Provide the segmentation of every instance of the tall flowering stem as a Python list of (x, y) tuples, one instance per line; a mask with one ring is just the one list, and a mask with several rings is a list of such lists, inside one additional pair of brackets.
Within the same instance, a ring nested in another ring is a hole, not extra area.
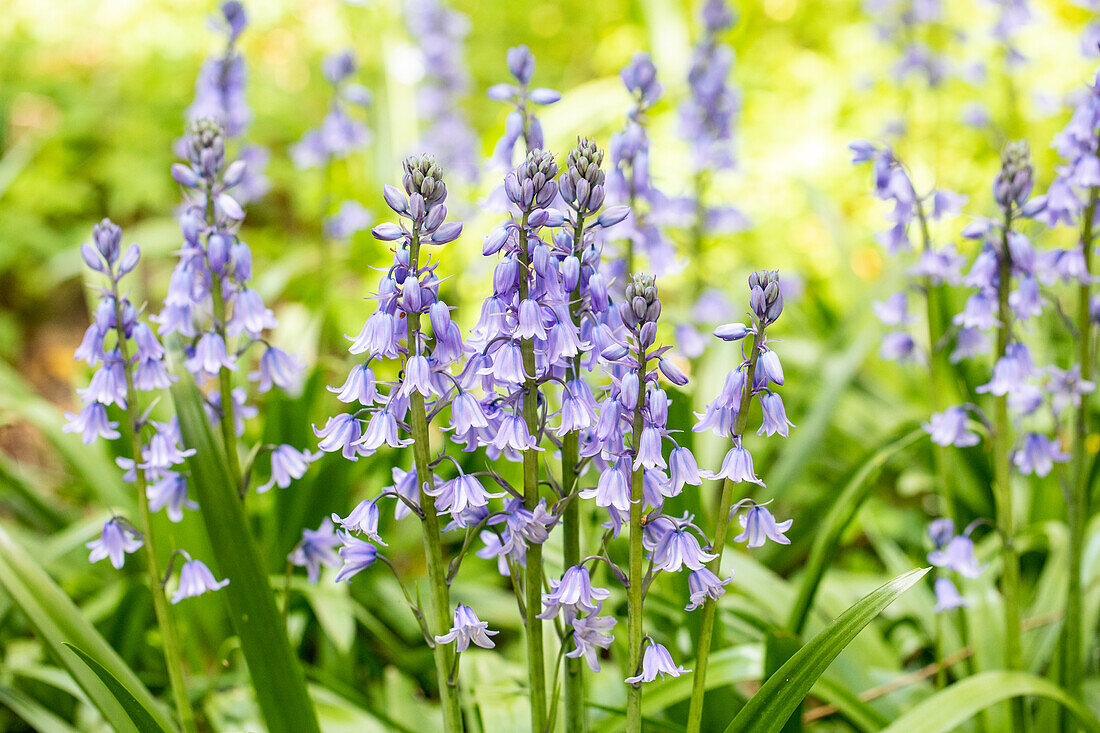
[[(695, 669), (687, 728), (688, 733), (697, 733), (700, 727), (705, 693), (706, 676), (717, 610), (717, 599), (708, 598), (704, 604), (698, 646), (698, 654)], [(722, 485), (714, 536), (713, 548), (717, 557), (708, 564), (708, 569), (717, 576), (721, 578), (721, 567), (731, 519), (731, 509), (734, 499), (735, 481), (725, 477)], [(752, 387), (760, 351), (765, 339), (765, 328), (760, 328), (755, 336), (748, 358), (745, 384), (742, 390), (733, 440), (735, 444), (740, 443), (747, 426), (748, 412), (752, 397)]]
[[(931, 403), (934, 413), (942, 412), (946, 406), (945, 402), (951, 392), (942, 333), (943, 317), (941, 291), (939, 287), (943, 282), (932, 273), (925, 270), (921, 277), (921, 285), (925, 297), (928, 343), (928, 361)], [(933, 458), (942, 506), (942, 515), (956, 520), (955, 505), (951, 490), (949, 463), (951, 459), (946, 446), (933, 443)], [(915, 211), (920, 230), (922, 255), (934, 255), (927, 214), (923, 202), (907, 176), (915, 205)]]
[[(790, 428), (780, 396), (768, 390), (770, 384), (783, 384), (784, 378), (778, 357), (767, 345), (766, 329), (778, 319), (784, 306), (777, 271), (758, 271), (749, 277), (750, 303), (753, 322), (749, 327), (739, 323), (724, 325), (715, 330), (715, 335), (723, 340), (736, 341), (752, 336), (752, 344), (741, 365), (728, 376), (722, 394), (710, 404), (695, 430), (709, 428), (732, 437), (732, 446), (717, 473), (704, 473), (705, 477), (722, 480), (711, 558), (706, 569), (715, 582), (723, 584), (721, 566), (732, 518), (744, 504), (750, 504), (749, 515), (740, 517), (744, 531), (736, 541), (747, 540), (749, 548), (763, 545), (766, 537), (784, 544), (788, 542), (783, 534), (790, 525), (790, 520), (777, 525), (768, 510), (744, 499), (735, 502), (735, 484), (743, 482), (763, 484), (755, 475), (751, 457), (743, 443), (753, 396), (759, 394), (764, 420), (759, 433), (787, 435)], [(706, 683), (706, 673), (714, 635), (717, 600), (721, 594), (720, 584), (716, 592), (707, 594), (701, 603), (703, 610), (687, 728), (690, 733), (698, 733), (701, 723)]]
[[(1001, 390), (994, 394), (993, 427), (993, 488), (997, 524), (1002, 540), (1002, 590), (1005, 618), (1005, 661), (1008, 669), (1019, 670), (1023, 668), (1021, 644), (1019, 559), (1015, 544), (1015, 528), (1011, 484), (1011, 465), (1013, 446), (1008, 408), (1008, 395)], [(1014, 311), (1009, 303), (1014, 262), (1010, 245), (1014, 216), (1027, 193), (1020, 194), (1024, 179), (1029, 193), (1031, 185), (1031, 168), (1029, 152), (1026, 143), (1013, 143), (1008, 146), (1003, 157), (1001, 172), (994, 187), (996, 198), (1003, 211), (1003, 217), (1000, 241), (996, 251), (997, 279), (997, 327), (994, 358), (999, 362), (1006, 358), (1012, 338)], [(1016, 698), (1012, 704), (1013, 730), (1025, 731), (1026, 715), (1022, 699)]]
[[(589, 138), (580, 138), (568, 156), (558, 189), (569, 208), (567, 226), (564, 230), (569, 246), (567, 260), (571, 267), (576, 266), (576, 282), (569, 291), (568, 315), (571, 327), (580, 333), (584, 297), (582, 293), (581, 262), (584, 258), (586, 216), (596, 216), (604, 200), (604, 174), (600, 167), (604, 154)], [(577, 491), (580, 430), (568, 431), (562, 438), (561, 459), (562, 493), (567, 501), (561, 520), (563, 535), (563, 562), (568, 569), (581, 563), (580, 541), (580, 501), (571, 496)], [(583, 677), (580, 658), (565, 658), (565, 724), (568, 731), (583, 731), (586, 726)], [(579, 351), (570, 359), (570, 372), (566, 379), (578, 384), (581, 376), (583, 354)], [(563, 394), (563, 404), (569, 396)]]
[[(637, 461), (631, 475), (630, 492), (629, 533), (628, 636), (628, 669), (636, 672), (640, 668), (643, 642), (643, 563), (644, 559), (643, 536), (643, 486), (644, 472), (641, 465)], [(638, 683), (627, 686), (627, 730), (641, 730), (641, 711), (642, 689)], [(642, 387), (639, 392), (633, 416), (632, 433), (633, 454), (637, 456), (643, 428), (643, 415), (647, 391)], [(647, 356), (644, 342), (639, 342), (637, 351), (638, 369), (638, 385), (645, 385)], [(633, 298), (628, 288), (628, 302)]]
[[(443, 560), (441, 536), (438, 517), (432, 509), (434, 502), (426, 490), (432, 480), (427, 414), (424, 397), (420, 392), (413, 391), (410, 396), (410, 414), (415, 470), (418, 477), (419, 506), (423, 508), (421, 523), (425, 544), (425, 557), (432, 597), (433, 626), (430, 631), (442, 635), (450, 624), (450, 600), (446, 566)], [(455, 660), (451, 645), (436, 642), (433, 651), (446, 731), (461, 731), (463, 727), (456, 680), (450, 674)], [(406, 315), (409, 355), (419, 354), (421, 337), (420, 313), (411, 312)], [(420, 223), (413, 224), (409, 252), (409, 276), (419, 279)]]
[[(510, 175), (506, 185), (510, 197), (522, 210), (518, 231), (518, 295), (521, 311), (525, 302), (531, 303), (530, 278), (532, 267), (529, 235), (532, 226), (531, 215), (552, 199), (556, 192), (555, 178), (558, 170), (551, 154), (535, 150), (528, 154), (526, 162)], [(541, 543), (533, 543), (527, 548), (525, 571), (525, 604), (532, 730), (542, 730), (547, 725), (547, 699), (544, 642), (539, 614), (542, 599), (543, 568)], [(540, 500), (538, 444), (541, 431), (539, 423), (539, 387), (534, 336), (525, 336), (520, 339), (520, 349), (524, 378), (522, 389), (522, 415), (528, 435), (532, 436), (532, 442), (523, 452), (523, 504), (528, 511), (536, 511)]]
[[(1067, 500), (1067, 515), (1070, 533), (1070, 563), (1064, 639), (1064, 684), (1072, 694), (1080, 694), (1083, 671), (1081, 657), (1083, 628), (1082, 607), (1082, 559), (1085, 548), (1085, 534), (1089, 513), (1089, 464), (1086, 443), (1088, 435), (1088, 400), (1082, 396), (1074, 417), (1073, 462), (1073, 477)], [(1089, 199), (1081, 220), (1081, 243), (1084, 277), (1078, 286), (1078, 309), (1076, 317), (1078, 355), (1081, 383), (1092, 382), (1094, 373), (1093, 322), (1091, 291), (1094, 216), (1100, 196), (1100, 188), (1093, 186), (1089, 190)]]
[[(149, 586), (153, 597), (155, 614), (162, 638), (163, 651), (171, 689), (183, 732), (193, 733), (197, 730), (191, 703), (188, 697), (178, 633), (169, 608), (164, 586), (164, 573), (159, 564), (156, 536), (153, 530), (145, 468), (134, 467), (134, 484), (138, 494), (139, 513)], [(134, 462), (140, 462), (143, 454), (140, 432), (142, 420), (138, 410), (138, 392), (135, 386), (134, 365), (129, 348), (127, 326), (133, 326), (132, 316), (125, 313), (124, 307), (132, 310), (130, 304), (119, 291), (118, 283), (122, 276), (138, 263), (135, 256), (132, 261), (121, 264), (117, 272), (109, 258), (104, 258), (108, 266), (117, 342), (116, 346), (125, 377), (125, 405), (126, 425), (125, 432)], [(120, 239), (121, 231), (112, 223), (105, 220), (96, 227), (96, 240)]]

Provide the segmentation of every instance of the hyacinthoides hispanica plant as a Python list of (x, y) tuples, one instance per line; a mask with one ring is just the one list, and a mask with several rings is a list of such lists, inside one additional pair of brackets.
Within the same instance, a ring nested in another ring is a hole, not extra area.
[[(190, 453), (181, 449), (177, 423), (153, 421), (140, 405), (141, 393), (167, 389), (172, 379), (166, 368), (164, 347), (119, 284), (139, 264), (141, 250), (134, 243), (123, 253), (121, 228), (105, 219), (93, 228), (93, 244), (84, 244), (80, 249), (86, 266), (107, 278), (108, 286), (100, 289), (95, 317), (75, 355), (90, 366), (99, 366), (88, 387), (80, 392), (85, 405), (78, 414), (68, 414), (65, 432), (79, 432), (85, 445), (100, 438), (111, 440), (125, 437), (131, 457), (117, 459), (126, 479), (135, 485), (139, 512), (137, 525), (116, 514), (104, 524), (100, 538), (88, 543), (92, 563), (107, 558), (117, 570), (123, 567), (126, 554), (145, 549), (147, 580), (152, 594), (172, 695), (183, 731), (197, 730), (186, 686), (178, 631), (163, 588), (167, 580), (158, 549), (159, 537), (153, 532), (152, 513), (164, 507), (171, 521), (181, 520), (183, 506), (194, 507), (187, 496), (186, 478), (176, 469)], [(220, 587), (202, 561), (188, 559), (180, 578), (180, 590), (173, 602)], [(115, 404), (123, 413), (122, 421), (110, 421), (107, 408)]]
[[(232, 582), (227, 593), (232, 616), (267, 726), (273, 730), (317, 730), (317, 722), (305, 685), (302, 670), (293, 655), (242, 506), (251, 486), (256, 462), (261, 454), (270, 453), (270, 480), (256, 489), (260, 493), (277, 485), (283, 489), (302, 476), (317, 455), (288, 445), (255, 445), (241, 463), (239, 439), (245, 434), (245, 421), (258, 413), (245, 387), (233, 384), (248, 353), (258, 351), (257, 368), (246, 375), (261, 394), (276, 388), (286, 391), (297, 387), (298, 361), (270, 341), (269, 333), (277, 324), (273, 313), (252, 286), (252, 250), (238, 235), (245, 211), (231, 194), (248, 172), (244, 161), (228, 162), (222, 125), (205, 118), (190, 124), (185, 141), (187, 163), (173, 164), (172, 175), (186, 193), (179, 224), (184, 239), (159, 319), (160, 333), (183, 341), (184, 366), (200, 388), (213, 383), (203, 399), (205, 419), (193, 402), (194, 387), (172, 389), (184, 439), (200, 453), (191, 459), (202, 515), (223, 569)], [(206, 418), (219, 428), (220, 446), (209, 434)]]
[(1055, 374), (1053, 382), (1060, 387), (1060, 405), (1073, 408), (1071, 477), (1066, 497), (1070, 540), (1069, 581), (1063, 639), (1063, 665), (1062, 682), (1071, 694), (1079, 695), (1084, 674), (1082, 650), (1090, 635), (1083, 627), (1082, 598), (1082, 561), (1085, 550), (1085, 533), (1090, 511), (1090, 457), (1087, 445), (1089, 426), (1088, 395), (1095, 391), (1094, 377), (1097, 352), (1094, 326), (1100, 319), (1100, 296), (1094, 296), (1092, 286), (1096, 280), (1093, 263), (1097, 208), (1100, 197), (1100, 79), (1099, 75), (1082, 98), (1065, 129), (1055, 139), (1054, 144), (1064, 162), (1045, 194), (1028, 203), (1028, 211), (1051, 227), (1062, 224), (1079, 226), (1079, 241), (1073, 250), (1051, 250), (1046, 259), (1052, 265), (1044, 281), (1048, 283), (1058, 280), (1077, 285), (1077, 299), (1075, 316), (1076, 362), (1065, 371)]
[[(447, 368), (465, 355), (459, 328), (450, 319), (450, 307), (438, 296), (439, 279), (429, 251), (422, 262), (422, 247), (443, 245), (459, 237), (462, 224), (445, 221), (447, 189), (440, 168), (431, 156), (413, 156), (404, 160), (403, 190), (386, 185), (385, 201), (403, 220), (402, 224), (381, 224), (372, 229), (376, 239), (396, 242), (393, 263), (378, 286), (377, 307), (349, 348), (350, 354), (368, 354), (365, 363), (354, 366), (338, 395), (340, 401), (358, 406), (354, 411), (334, 416), (317, 432), (323, 452), (340, 452), (349, 460), (371, 455), (383, 445), (413, 448), (413, 468), (397, 475), (395, 486), (362, 503), (345, 518), (334, 517), (342, 525), (340, 556), (345, 563), (336, 580), (345, 580), (374, 563), (378, 556), (376, 547), (351, 533), (360, 532), (384, 545), (377, 533), (380, 498), (388, 497), (396, 500), (395, 519), (414, 514), (421, 522), (431, 601), (426, 615), (410, 600), (433, 653), (446, 731), (463, 729), (457, 689), (457, 654), (450, 645), (452, 640), (460, 653), (468, 646), (471, 628), (475, 643), (491, 646), (470, 609), (460, 605), (454, 614), (456, 635), (445, 634), (451, 619), (448, 568), (443, 557), (442, 534), (436, 507), (461, 515), (466, 510), (485, 506), (490, 496), (475, 477), (461, 474), (454, 480), (440, 483), (435, 473), (439, 462), (430, 455), (429, 421), (453, 401), (452, 424), (466, 422), (459, 434), (487, 424), (479, 406)], [(400, 359), (400, 379), (384, 394), (369, 364), (376, 359)], [(422, 314), (428, 314), (431, 335), (423, 328)], [(370, 418), (365, 431), (360, 420), (368, 413)]]
[(662, 273), (672, 265), (676, 254), (655, 221), (666, 207), (668, 198), (654, 186), (650, 173), (650, 141), (647, 129), (647, 113), (660, 99), (663, 89), (657, 78), (657, 70), (648, 53), (638, 52), (620, 72), (620, 77), (633, 100), (623, 129), (612, 136), (609, 147), (612, 164), (608, 179), (608, 192), (612, 201), (629, 207), (631, 214), (621, 227), (625, 240), (625, 251), (620, 254), (621, 266), (614, 271), (617, 277), (624, 277), (635, 271), (636, 255), (640, 253), (646, 256), (649, 267), (656, 273)]
[(755, 473), (751, 454), (744, 444), (752, 399), (756, 397), (762, 409), (763, 422), (757, 434), (788, 436), (790, 425), (782, 399), (770, 386), (784, 384), (783, 370), (777, 353), (768, 346), (767, 330), (779, 317), (784, 306), (777, 271), (759, 271), (749, 277), (751, 324), (731, 323), (715, 329), (715, 336), (725, 341), (751, 340), (742, 362), (728, 374), (720, 394), (710, 403), (694, 428), (698, 431), (709, 430), (722, 437), (730, 437), (732, 444), (718, 472), (701, 472), (702, 477), (722, 482), (713, 538), (713, 553), (705, 567), (696, 568), (690, 579), (693, 604), (703, 609), (687, 728), (690, 733), (696, 733), (701, 725), (708, 661), (712, 646), (718, 600), (732, 576), (722, 580), (722, 560), (730, 522), (736, 514), (744, 531), (733, 540), (746, 543), (749, 548), (762, 546), (767, 539), (783, 544), (789, 543), (784, 534), (792, 524), (791, 520), (777, 523), (768, 509), (749, 500), (734, 497), (735, 483), (763, 483)]

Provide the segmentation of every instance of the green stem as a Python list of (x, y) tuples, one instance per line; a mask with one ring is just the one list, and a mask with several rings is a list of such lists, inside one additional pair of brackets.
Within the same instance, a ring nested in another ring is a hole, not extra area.
[[(1077, 696), (1081, 694), (1082, 666), (1082, 557), (1085, 547), (1085, 530), (1089, 514), (1087, 433), (1088, 429), (1088, 395), (1081, 395), (1081, 402), (1076, 411), (1074, 423), (1073, 456), (1073, 480), (1067, 500), (1067, 518), (1069, 526), (1070, 545), (1069, 585), (1067, 598), (1063, 656), (1065, 672), (1063, 682), (1070, 694)], [(1092, 324), (1090, 318), (1091, 285), (1086, 283), (1079, 286), (1077, 319), (1078, 353), (1082, 381), (1091, 381), (1094, 373), (1092, 354)], [(1093, 230), (1093, 220), (1100, 190), (1094, 187), (1090, 191), (1089, 202), (1083, 215), (1081, 243), (1087, 273), (1091, 274)]]
[[(701, 625), (686, 732), (698, 733), (701, 724), (706, 684), (706, 676), (717, 610), (716, 600), (707, 598), (703, 606)], [(718, 556), (708, 564), (708, 569), (722, 578), (721, 566), (730, 522), (729, 512), (733, 502), (734, 482), (725, 479), (722, 485), (712, 552)], [(764, 342), (764, 328), (759, 328), (752, 345), (734, 433), (736, 439), (743, 435), (747, 426), (749, 408), (752, 397), (752, 386), (760, 348)]]
[[(532, 731), (538, 733), (546, 728), (547, 706), (545, 659), (542, 620), (537, 618), (542, 606), (541, 594), (543, 579), (542, 546), (536, 543), (530, 543), (526, 553), (525, 582), (527, 644), (529, 669)], [(536, 366), (533, 339), (522, 339), (520, 344), (523, 368), (526, 376), (522, 404), (523, 417), (529, 434), (536, 439), (539, 431), (538, 412), (538, 386), (535, 376)], [(539, 503), (539, 480), (538, 451), (528, 448), (523, 455), (524, 507), (532, 511)], [(520, 303), (529, 297), (528, 281), (530, 264), (528, 248), (527, 225), (529, 212), (524, 212), (519, 232), (519, 257), (522, 271), (519, 286)]]
[[(567, 733), (582, 733), (587, 727), (582, 666), (580, 658), (564, 658), (565, 672), (565, 712), (564, 721)], [(568, 501), (562, 517), (563, 537), (563, 562), (566, 569), (580, 564), (580, 503), (575, 499)], [(563, 438), (561, 456), (562, 490), (563, 496), (568, 497), (576, 490), (579, 446), (579, 433), (570, 431)], [(578, 211), (573, 240), (572, 255), (581, 258), (584, 226), (584, 215)], [(579, 281), (572, 294), (569, 306), (569, 313), (573, 326), (579, 327), (580, 285)], [(572, 359), (573, 377), (579, 380), (581, 356), (577, 355)]]
[[(628, 671), (631, 676), (638, 674), (641, 663), (642, 642), (644, 637), (643, 618), (643, 563), (644, 559), (643, 536), (643, 467), (639, 466), (631, 473), (629, 526), (628, 644)], [(646, 399), (646, 364), (647, 358), (644, 347), (640, 347), (638, 355), (639, 366), (638, 393), (633, 419), (631, 461), (638, 450), (643, 426), (643, 411)], [(642, 719), (641, 710), (642, 688), (640, 682), (627, 686), (627, 731), (641, 731)]]
[[(427, 571), (431, 588), (431, 601), (429, 631), (432, 637), (443, 634), (450, 626), (450, 605), (449, 588), (446, 577), (447, 568), (443, 560), (441, 535), (438, 517), (434, 509), (434, 499), (424, 491), (431, 480), (429, 438), (426, 407), (423, 396), (414, 390), (410, 397), (410, 410), (414, 457)], [(451, 679), (454, 653), (450, 644), (433, 643), (433, 654), (441, 701), (445, 732), (456, 733), (463, 730), (463, 721), (456, 681)], [(408, 313), (407, 318), (407, 335), (409, 355), (418, 354), (420, 335), (420, 313)], [(410, 276), (417, 276), (419, 269), (419, 251), (420, 247), (419, 228), (414, 226), (410, 244)]]
[[(149, 507), (145, 471), (135, 467), (135, 484), (137, 489), (143, 545), (146, 557), (148, 580), (154, 603), (155, 614), (161, 634), (165, 661), (171, 689), (183, 733), (196, 733), (197, 729), (191, 704), (187, 692), (178, 633), (163, 588), (163, 573), (159, 565), (156, 537), (152, 529), (152, 514)], [(118, 337), (118, 347), (124, 367), (127, 395), (126, 417), (127, 432), (134, 461), (140, 464), (142, 457), (138, 425), (137, 392), (134, 385), (133, 370), (129, 355), (129, 347), (121, 328), (123, 317), (117, 283), (113, 283), (116, 322), (119, 326)]]
[[(1005, 659), (1008, 670), (1019, 670), (1023, 669), (1021, 648), (1019, 559), (1015, 545), (1015, 528), (1011, 484), (1010, 454), (1011, 448), (1010, 424), (1006, 395), (994, 397), (993, 442), (993, 489), (996, 511), (996, 519), (1002, 540), (1002, 593), (1005, 609)], [(1011, 284), (1011, 256), (1008, 246), (1008, 237), (1012, 222), (1012, 214), (1010, 209), (1005, 214), (1000, 250), (998, 254), (999, 279), (998, 284), (998, 316), (1000, 324), (997, 333), (995, 362), (1005, 356), (1011, 335), (1012, 313), (1009, 303), (1009, 295)], [(1015, 698), (1011, 705), (1014, 731), (1026, 731), (1026, 717), (1022, 698)]]
[[(933, 412), (942, 412), (946, 406), (946, 401), (951, 393), (951, 386), (947, 377), (949, 368), (945, 361), (945, 354), (940, 345), (943, 335), (941, 331), (943, 323), (942, 305), (939, 288), (933, 284), (931, 277), (925, 276), (922, 283), (925, 295), (929, 350), (930, 399)], [(942, 516), (956, 520), (956, 507), (952, 496), (949, 466), (952, 459), (947, 447), (933, 443), (933, 459), (941, 505)], [(910, 182), (911, 189), (913, 193), (922, 240), (923, 251), (928, 252), (932, 247), (928, 221), (920, 198)]]

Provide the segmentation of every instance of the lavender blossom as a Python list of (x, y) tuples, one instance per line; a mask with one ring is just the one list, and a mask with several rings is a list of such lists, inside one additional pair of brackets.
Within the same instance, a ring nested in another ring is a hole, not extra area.
[(498, 631), (489, 630), (487, 622), (480, 621), (474, 612), (467, 606), (460, 604), (455, 609), (453, 626), (446, 634), (434, 636), (436, 643), (443, 644), (456, 643), (456, 651), (460, 653), (466, 651), (471, 643), (484, 648), (494, 648), (495, 644), (490, 637), (499, 633)]
[(308, 583), (315, 584), (319, 581), (322, 566), (335, 567), (340, 565), (341, 559), (334, 549), (341, 544), (340, 538), (336, 535), (332, 521), (326, 518), (316, 530), (303, 529), (302, 538), (288, 556), (288, 561), (293, 565), (307, 568)]
[(91, 550), (88, 561), (94, 563), (107, 557), (116, 569), (121, 569), (124, 564), (126, 554), (134, 553), (143, 546), (143, 541), (134, 529), (127, 523), (113, 518), (104, 523), (100, 537), (87, 543), (86, 547)]
[(658, 675), (663, 679), (666, 674), (675, 678), (691, 671), (673, 661), (671, 655), (665, 647), (654, 642), (647, 646), (643, 656), (642, 667), (638, 674), (624, 679), (627, 684), (637, 684), (654, 681)]
[(176, 604), (185, 599), (199, 596), (209, 592), (214, 592), (226, 586), (230, 582), (228, 578), (218, 581), (208, 567), (199, 560), (189, 560), (181, 567), (178, 587), (171, 600), (171, 604)]

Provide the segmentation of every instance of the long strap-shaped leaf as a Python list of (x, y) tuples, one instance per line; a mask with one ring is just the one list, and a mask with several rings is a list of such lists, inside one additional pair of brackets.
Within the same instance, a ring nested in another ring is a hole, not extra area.
[(163, 708), (110, 645), (50, 577), (7, 533), (0, 529), (0, 584), (20, 608), (42, 642), (63, 665), (115, 731), (139, 731), (122, 705), (109, 691), (100, 678), (65, 646), (68, 642), (89, 651), (110, 674), (120, 682), (150, 715), (161, 730), (174, 730), (175, 726)]
[(814, 683), (855, 636), (888, 606), (926, 574), (928, 567), (908, 572), (890, 581), (858, 601), (790, 658), (775, 674), (768, 679), (741, 710), (727, 728), (726, 733), (773, 733), (781, 729), (791, 714), (808, 693)]
[(988, 671), (965, 679), (927, 698), (898, 718), (880, 733), (947, 733), (986, 708), (1010, 698), (1025, 696), (1046, 697), (1062, 705), (1075, 716), (1083, 729), (1093, 733), (1100, 733), (1100, 721), (1087, 707), (1050, 681), (1024, 672)]
[(144, 707), (131, 691), (107, 669), (95, 659), (74, 645), (67, 643), (63, 645), (75, 655), (94, 672), (111, 694), (117, 700), (137, 729), (143, 733), (167, 733), (166, 729), (158, 724), (152, 712)]
[(228, 599), (232, 622), (250, 671), (256, 698), (270, 733), (319, 733), (317, 718), (305, 684), (302, 668), (290, 645), (283, 620), (277, 609), (267, 573), (251, 535), (242, 503), (225, 467), (224, 452), (215, 439), (202, 405), (202, 396), (192, 380), (184, 375), (171, 389), (185, 445), (197, 451), (189, 460), (191, 479), (219, 570), (230, 582), (223, 591)]
[(923, 428), (907, 426), (899, 437), (894, 436), (872, 453), (854, 473), (832, 505), (823, 522), (815, 532), (813, 545), (803, 573), (798, 595), (792, 607), (788, 629), (797, 635), (802, 633), (822, 577), (829, 561), (836, 549), (845, 530), (858, 513), (873, 487), (872, 479), (893, 455), (908, 447), (925, 434)]

